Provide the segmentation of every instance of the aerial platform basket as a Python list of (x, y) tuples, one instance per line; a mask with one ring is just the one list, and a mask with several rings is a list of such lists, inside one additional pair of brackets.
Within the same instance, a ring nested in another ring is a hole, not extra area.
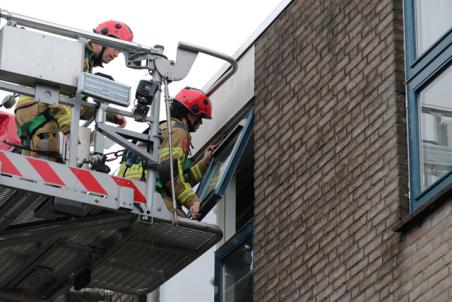
[[(131, 294), (144, 294), (149, 293), (192, 262), (220, 240), (223, 234), (218, 226), (176, 217), (166, 206), (156, 189), (156, 170), (160, 156), (159, 111), (162, 90), (167, 108), (167, 120), (171, 121), (168, 109), (171, 101), (168, 84), (185, 78), (198, 54), (202, 53), (228, 62), (232, 66), (206, 91), (209, 96), (237, 70), (237, 62), (227, 55), (186, 43), (179, 43), (176, 61), (170, 60), (164, 55), (162, 46), (149, 47), (16, 14), (0, 9), (0, 17), (9, 21), (0, 30), (0, 89), (31, 97), (47, 104), (64, 104), (72, 107), (71, 136), (69, 147), (69, 161), (67, 165), (24, 156), (0, 150), (0, 301), (51, 301), (69, 288), (95, 287)], [(79, 119), (81, 106), (97, 108), (94, 151), (99, 154), (104, 152), (103, 135), (148, 162), (146, 182), (130, 180), (78, 167), (77, 156)], [(153, 81), (143, 81), (144, 92), (132, 112), (109, 106), (113, 104), (126, 108), (130, 103), (130, 87), (103, 77), (82, 72), (85, 45), (88, 41), (123, 51), (126, 58), (126, 67), (134, 69), (147, 69)], [(148, 134), (110, 126), (105, 123), (106, 112), (132, 117), (137, 121), (149, 123), (150, 129)], [(23, 61), (22, 45), (31, 45), (35, 51), (28, 61)], [(148, 148), (139, 148), (133, 141), (145, 142)], [(85, 96), (93, 98), (95, 103), (86, 101)], [(68, 57), (51, 54), (55, 51), (59, 54), (65, 53)]]
[[(133, 209), (120, 206), (116, 208), (109, 199), (113, 200), (123, 195), (121, 185), (116, 186), (116, 192), (108, 186), (108, 178), (118, 183), (123, 180), (127, 190), (135, 190), (134, 196), (139, 196), (145, 184), (139, 181), (132, 181), (92, 171), (85, 171), (84, 178), (92, 176), (98, 183), (97, 191), (102, 187), (107, 195), (101, 196), (98, 192), (90, 192), (87, 183), (80, 182), (77, 175), (78, 171), (65, 165), (53, 163), (8, 152), (0, 152), (1, 171), (0, 178), (0, 300), (19, 301), (29, 301), (50, 300), (66, 289), (72, 287), (93, 287), (107, 289), (130, 294), (145, 294), (158, 287), (201, 255), (221, 239), (222, 233), (218, 226), (182, 218), (175, 225), (171, 220), (171, 215), (163, 204), (156, 197), (155, 216), (140, 215), (139, 205), (141, 201), (134, 200)], [(70, 194), (75, 201), (85, 198), (83, 216), (77, 217), (47, 210), (55, 206), (53, 196), (66, 197)], [(59, 176), (66, 169), (67, 175)], [(53, 178), (48, 177), (54, 172)]]

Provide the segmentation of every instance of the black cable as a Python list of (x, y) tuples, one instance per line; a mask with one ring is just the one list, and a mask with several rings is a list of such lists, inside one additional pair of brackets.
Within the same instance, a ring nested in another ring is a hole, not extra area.
[(61, 153), (60, 155), (59, 152), (53, 151), (35, 150), (28, 147), (26, 147), (9, 142), (5, 140), (3, 140), (4, 143), (8, 145), (19, 149), (26, 150), (31, 152), (35, 152), (42, 155), (47, 155), (53, 157), (57, 159), (62, 159)]

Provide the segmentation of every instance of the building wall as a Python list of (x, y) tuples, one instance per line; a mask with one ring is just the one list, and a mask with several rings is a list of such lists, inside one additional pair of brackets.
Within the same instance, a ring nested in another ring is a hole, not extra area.
[(451, 247), (452, 231), (452, 206), (450, 202), (447, 202), (434, 212), (429, 215), (423, 222), (412, 229), (403, 237), (403, 241), (400, 244), (400, 254), (397, 260), (399, 265), (399, 282), (395, 294), (397, 301), (405, 302), (412, 301), (430, 301), (441, 302), (452, 301), (452, 251)]
[[(255, 84), (256, 106), (255, 133), (255, 275), (254, 288), (256, 301), (414, 301), (413, 296), (423, 294), (439, 274), (448, 275), (449, 271), (442, 268), (438, 274), (430, 272), (428, 282), (418, 275), (435, 261), (428, 253), (439, 247), (446, 249), (438, 240), (431, 242), (426, 238), (447, 227), (442, 223), (432, 221), (447, 220), (442, 212), (417, 229), (408, 233), (404, 239), (392, 229), (408, 212), (407, 166), (404, 77), (403, 72), (403, 33), (402, 0), (328, 0), (322, 1), (294, 0), (256, 42)], [(433, 292), (440, 295), (439, 289)]]

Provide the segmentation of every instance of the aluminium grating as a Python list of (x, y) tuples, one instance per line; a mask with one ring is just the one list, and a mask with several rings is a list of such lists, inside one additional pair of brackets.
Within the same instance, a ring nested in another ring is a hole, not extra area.
[(47, 220), (34, 217), (35, 209), (48, 199), (48, 196), (22, 190), (14, 190), (0, 186), (0, 225), (4, 228), (0, 229), (0, 292), (16, 295), (19, 302), (25, 296), (32, 299), (50, 300), (72, 285), (76, 276), (88, 267), (92, 268), (90, 287), (96, 287), (121, 293), (140, 295), (151, 292), (201, 255), (220, 240), (222, 236), (221, 230), (216, 226), (180, 218), (178, 225), (174, 225), (169, 221), (154, 219), (153, 224), (140, 221), (136, 214), (125, 214), (109, 210), (93, 211), (87, 217), (73, 217), (66, 215), (57, 215)]
[[(141, 268), (150, 271), (147, 273), (153, 275), (157, 274), (161, 274), (161, 271), (168, 267), (168, 264), (178, 257), (185, 254), (182, 252), (173, 251), (168, 248), (164, 249), (151, 247), (147, 248), (132, 243), (128, 245), (127, 249), (124, 249), (120, 255), (118, 255), (112, 259), (110, 257), (110, 263), (121, 264), (127, 267), (132, 267)], [(148, 261), (152, 258), (152, 262)]]
[(158, 221), (142, 226), (143, 230), (138, 233), (135, 238), (122, 247), (105, 262), (94, 269), (91, 286), (98, 287), (120, 292), (139, 295), (150, 292), (162, 284), (196, 259), (221, 239), (222, 233), (218, 227), (203, 223), (193, 222), (182, 218), (177, 226), (165, 221)]
[(112, 302), (138, 302), (140, 301), (140, 297), (139, 296), (123, 294), (121, 293), (112, 292), (110, 295), (110, 296), (107, 301)]
[(10, 199), (16, 192), (16, 190), (10, 188), (6, 188), (2, 187), (0, 191), (0, 209), (5, 204), (7, 204)]
[(42, 221), (44, 219), (36, 218), (34, 215), (34, 210), (50, 197), (46, 196), (40, 195), (33, 199), (33, 200), (29, 201), (29, 203), (23, 211), (20, 216), (17, 217), (11, 224), (12, 226), (17, 225), (36, 222), (38, 221)]
[(67, 267), (68, 263), (72, 263), (80, 255), (77, 252), (67, 248), (53, 247), (40, 262), (40, 265), (44, 267), (51, 267), (53, 271), (54, 275), (58, 277), (62, 272), (65, 272), (65, 267)]
[(65, 293), (64, 299), (57, 300), (60, 302), (67, 301), (99, 302), (138, 302), (142, 301), (139, 296), (133, 295), (124, 294), (102, 289), (92, 288), (86, 288), (79, 291), (71, 290)]
[(14, 275), (16, 271), (22, 267), (24, 262), (37, 248), (32, 244), (25, 244), (25, 245), (0, 248), (0, 271), (1, 269), (0, 278), (0, 287), (4, 287), (11, 279)]
[[(26, 209), (32, 201), (34, 197), (33, 194), (24, 194), (23, 192), (16, 190), (12, 193), (8, 188), (7, 191), (13, 194), (6, 194), (1, 196), (2, 200), (2, 205), (0, 209), (0, 213), (1, 217), (0, 222), (3, 230), (6, 226), (11, 225), (11, 221), (23, 215)], [(1, 190), (2, 192), (5, 190)]]

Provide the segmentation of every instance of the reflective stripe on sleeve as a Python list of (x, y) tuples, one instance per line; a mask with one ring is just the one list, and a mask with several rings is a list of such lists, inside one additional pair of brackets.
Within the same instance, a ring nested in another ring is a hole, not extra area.
[(199, 167), (199, 164), (195, 164), (197, 165), (192, 166), (190, 169), (192, 173), (193, 176), (198, 183), (202, 178), (202, 174)]
[(184, 177), (183, 166), (183, 164), (185, 160), (186, 159), (180, 158), (177, 161), (178, 167), (178, 171), (180, 180), (183, 185), (185, 189), (184, 191), (189, 190), (191, 190), (191, 185), (188, 183), (186, 181)]
[(59, 118), (58, 117), (57, 122), (60, 127), (61, 128), (66, 125), (70, 125), (71, 123), (71, 116), (64, 116)]
[(185, 190), (177, 196), (177, 200), (182, 204), (186, 203), (187, 200), (195, 195), (195, 193), (191, 188), (186, 190)]

